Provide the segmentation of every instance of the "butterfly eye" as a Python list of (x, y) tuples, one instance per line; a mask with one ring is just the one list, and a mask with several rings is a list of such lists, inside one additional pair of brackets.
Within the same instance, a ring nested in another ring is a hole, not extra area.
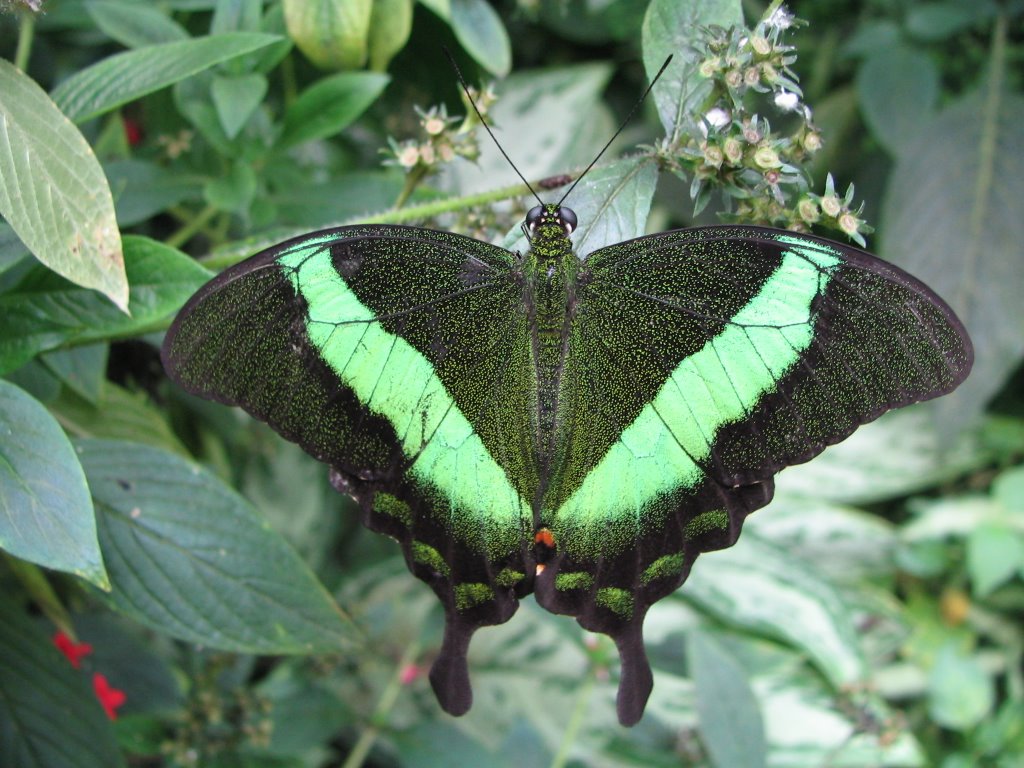
[(536, 229), (537, 226), (543, 218), (544, 211), (543, 207), (538, 205), (529, 210), (526, 216), (525, 222), (531, 232)]
[(562, 206), (559, 210), (559, 219), (567, 234), (571, 234), (576, 229), (578, 221), (575, 212), (571, 209)]

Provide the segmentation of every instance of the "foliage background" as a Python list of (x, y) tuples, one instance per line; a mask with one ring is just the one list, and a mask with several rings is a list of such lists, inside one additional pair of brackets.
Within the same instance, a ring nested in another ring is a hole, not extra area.
[[(163, 378), (156, 349), (174, 311), (214, 271), (288, 235), (351, 220), (416, 221), (501, 241), (523, 214), (516, 178), (491, 147), (456, 120), (437, 135), (423, 129), (432, 104), (465, 114), (442, 44), (452, 48), (471, 83), (496, 80), (492, 117), (506, 150), (532, 181), (589, 163), (669, 49), (695, 66), (708, 55), (692, 21), (736, 18), (736, 2), (654, 0), (286, 2), (247, 0), (6, 2), (0, 26), (0, 304), (0, 544), (6, 552), (0, 613), (0, 763), (12, 766), (636, 765), (789, 766), (1011, 766), (1024, 762), (1024, 466), (1024, 303), (1024, 103), (1021, 98), (1021, 2), (801, 2), (792, 9), (809, 24), (786, 33), (799, 58), (792, 65), (825, 146), (796, 169), (814, 181), (786, 200), (826, 195), (826, 171), (841, 189), (855, 182), (872, 249), (926, 280), (962, 315), (976, 343), (976, 371), (954, 396), (884, 417), (814, 461), (781, 474), (775, 503), (751, 517), (739, 545), (701, 558), (684, 588), (652, 610), (645, 627), (657, 681), (645, 720), (629, 731), (614, 724), (615, 648), (526, 601), (512, 622), (477, 635), (471, 657), (476, 702), (458, 721), (439, 713), (424, 676), (442, 629), (434, 598), (403, 567), (396, 545), (361, 529), (348, 503), (329, 488), (323, 468), (240, 413), (185, 397)], [(749, 201), (765, 175), (716, 188), (700, 145), (701, 104), (688, 102), (682, 143), (666, 147), (664, 90), (643, 108), (571, 203), (579, 213), (605, 208), (593, 241), (713, 220), (725, 210), (758, 221)], [(105, 717), (87, 681), (96, 672), (127, 695), (113, 722)], [(56, 630), (93, 646), (77, 670), (50, 642)], [(421, 148), (442, 139), (479, 160), (426, 158)], [(795, 121), (767, 100), (764, 114), (781, 138)], [(741, 11), (752, 28), (766, 8), (751, 1)], [(704, 193), (699, 217), (689, 193)]]

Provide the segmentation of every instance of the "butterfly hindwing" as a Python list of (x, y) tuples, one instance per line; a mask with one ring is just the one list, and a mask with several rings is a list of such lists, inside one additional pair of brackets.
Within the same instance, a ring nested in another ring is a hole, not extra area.
[(972, 356), (969, 338), (951, 310), (919, 281), (866, 253), (814, 237), (752, 227), (711, 227), (663, 233), (604, 248), (589, 255), (580, 274), (561, 395), (570, 422), (541, 517), (557, 543), (557, 553), (534, 585), (540, 602), (551, 610), (576, 616), (585, 627), (612, 635), (619, 645), (624, 670), (619, 697), (620, 720), (638, 720), (650, 685), (639, 627), (649, 606), (681, 585), (698, 553), (733, 544), (746, 515), (771, 501), (775, 471), (807, 460), (886, 410), (949, 392), (968, 374)]
[(368, 226), (323, 231), (284, 243), (223, 273), (189, 301), (170, 330), (164, 346), (165, 367), (188, 391), (240, 406), (332, 467), (332, 483), (358, 500), (368, 526), (399, 539), (411, 571), (431, 585), (445, 606), (448, 623), (444, 650), (432, 676), (440, 697), (449, 711), (465, 711), (470, 699), (464, 652), (476, 627), (508, 620), (532, 580), (532, 514), (526, 499), (537, 483), (529, 416), (533, 390), (529, 376), (526, 320), (521, 311), (522, 295), (511, 252), (469, 238), (416, 228)]

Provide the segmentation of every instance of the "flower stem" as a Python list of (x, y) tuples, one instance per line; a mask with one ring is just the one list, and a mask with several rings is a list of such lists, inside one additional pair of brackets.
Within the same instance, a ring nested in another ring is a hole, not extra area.
[(558, 751), (550, 764), (550, 768), (563, 768), (569, 757), (569, 753), (579, 734), (586, 712), (596, 679), (592, 669), (586, 676), (580, 687), (575, 701), (575, 705), (568, 724), (561, 740)]
[(419, 651), (419, 640), (414, 640), (406, 648), (395, 668), (394, 674), (382, 693), (375, 709), (367, 725), (363, 730), (341, 768), (358, 768), (362, 765), (387, 722), (388, 716), (397, 699), (402, 687), (402, 674), (407, 665), (412, 663)]
[(188, 221), (180, 228), (165, 240), (165, 244), (175, 248), (179, 248), (183, 245), (203, 228), (213, 217), (218, 212), (217, 208), (211, 205), (206, 205), (195, 217)]
[(35, 17), (34, 13), (26, 11), (21, 14), (21, 22), (20, 26), (17, 46), (14, 59), (14, 65), (23, 72), (27, 71), (34, 35)]

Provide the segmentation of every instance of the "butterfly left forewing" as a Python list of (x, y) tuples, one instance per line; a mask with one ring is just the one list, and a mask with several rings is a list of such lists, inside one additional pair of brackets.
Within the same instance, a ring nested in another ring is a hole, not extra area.
[(612, 634), (622, 651), (624, 672), (619, 698), (620, 720), (639, 719), (649, 686), (639, 626), (649, 605), (679, 586), (699, 553), (734, 543), (745, 516), (771, 500), (774, 473), (784, 466), (806, 460), (886, 410), (947, 392), (966, 376), (971, 361), (970, 342), (951, 310), (918, 281), (863, 252), (816, 238), (750, 227), (716, 227), (663, 233), (602, 249), (590, 255), (580, 276), (560, 404), (571, 420), (541, 518), (556, 540), (556, 553), (535, 586), (539, 600), (551, 610), (576, 615), (587, 628)]
[(372, 226), (328, 230), (299, 238), (258, 255), (217, 277), (188, 302), (169, 332), (162, 352), (167, 371), (189, 391), (244, 408), (330, 466), (334, 485), (357, 498), (368, 526), (399, 539), (411, 570), (433, 588), (446, 607), (446, 644), (431, 676), (444, 707), (457, 713), (469, 708), (470, 694), (464, 658), (469, 637), (478, 626), (508, 620), (532, 578), (530, 489), (536, 474), (529, 411), (531, 394), (522, 293), (510, 252), (469, 238), (415, 228)]

